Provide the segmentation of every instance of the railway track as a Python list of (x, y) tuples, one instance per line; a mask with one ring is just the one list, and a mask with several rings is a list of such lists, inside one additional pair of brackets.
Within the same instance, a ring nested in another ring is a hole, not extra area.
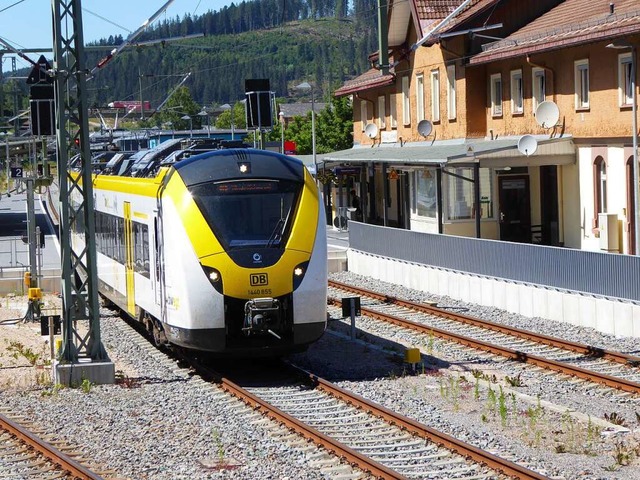
[(329, 296), (332, 303), (341, 305), (340, 297), (348, 294), (363, 297), (361, 314), (430, 336), (435, 336), (473, 348), (599, 384), (634, 394), (640, 393), (640, 357), (593, 347), (472, 317), (433, 306), (404, 300), (339, 282), (329, 280)]
[[(547, 477), (509, 460), (490, 453), (379, 405), (288, 363), (292, 373), (289, 379), (279, 378), (274, 386), (244, 386), (203, 364), (197, 362), (192, 364), (200, 374), (212, 379), (224, 389), (256, 410), (279, 422), (360, 469), (378, 478), (391, 479), (418, 478), (438, 478), (444, 475), (448, 478), (491, 479), (508, 477), (523, 479), (543, 479)], [(264, 384), (269, 384), (268, 373), (253, 373)]]
[(78, 454), (72, 452), (66, 453), (62, 449), (69, 451), (70, 447), (63, 445), (55, 445), (40, 438), (33, 432), (24, 427), (4, 414), (0, 414), (0, 462), (1, 478), (37, 478), (43, 480), (68, 479), (98, 480), (103, 478), (74, 459)]
[[(389, 479), (430, 478), (489, 479), (509, 478), (528, 479), (543, 479), (547, 477), (512, 461), (495, 455), (377, 404), (289, 363), (268, 367), (252, 365), (248, 379), (246, 371), (234, 371), (235, 365), (224, 373), (205, 362), (176, 350), (178, 360), (206, 380), (216, 384), (225, 392), (242, 401), (255, 412), (276, 421), (289, 430), (323, 448), (338, 458), (376, 478)], [(335, 474), (351, 477), (337, 465)], [(145, 334), (137, 325), (131, 325), (138, 333)], [(328, 465), (335, 464), (335, 460), (326, 459)]]

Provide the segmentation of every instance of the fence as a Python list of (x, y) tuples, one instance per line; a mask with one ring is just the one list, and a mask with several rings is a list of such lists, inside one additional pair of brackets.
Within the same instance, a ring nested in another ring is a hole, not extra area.
[(372, 254), (425, 265), (472, 274), (550, 287), (611, 298), (618, 298), (640, 302), (640, 257), (545, 246), (425, 233), (353, 222), (349, 222), (350, 248)]

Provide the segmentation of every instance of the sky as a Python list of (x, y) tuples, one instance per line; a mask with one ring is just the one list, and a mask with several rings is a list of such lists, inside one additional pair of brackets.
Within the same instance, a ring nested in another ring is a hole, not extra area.
[[(84, 42), (86, 43), (113, 35), (121, 35), (125, 39), (168, 2), (166, 0), (82, 0), (82, 10)], [(16, 49), (31, 48), (47, 48), (52, 46), (52, 0), (0, 0), (0, 38)], [(186, 14), (201, 15), (210, 10), (219, 10), (225, 5), (230, 4), (232, 0), (174, 0), (155, 22), (180, 17)], [(3, 71), (11, 71), (11, 53), (3, 56)], [(31, 66), (28, 62), (18, 57), (16, 61), (17, 69)], [(39, 54), (29, 54), (30, 59), (37, 61)], [(0, 44), (0, 49), (5, 50), (5, 46)], [(53, 54), (46, 54), (47, 58), (51, 58)]]

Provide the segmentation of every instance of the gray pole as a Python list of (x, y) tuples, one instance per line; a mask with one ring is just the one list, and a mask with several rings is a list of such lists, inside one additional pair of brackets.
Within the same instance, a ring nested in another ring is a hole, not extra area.
[(633, 167), (632, 171), (633, 175), (634, 229), (634, 251), (635, 255), (640, 255), (640, 210), (638, 207), (639, 172), (638, 157), (638, 147), (637, 114), (636, 83), (636, 47), (632, 46), (631, 86), (632, 92), (632, 131), (633, 153)]
[(6, 170), (7, 190), (7, 196), (10, 196), (10, 167), (9, 162), (10, 164), (9, 157), (9, 138), (8, 131), (6, 136), (5, 134), (5, 138), (6, 158), (5, 156), (6, 162)]
[(139, 89), (140, 93), (141, 113), (141, 119), (143, 120), (145, 119), (144, 112), (143, 89), (142, 91), (142, 76), (139, 67)]
[[(315, 117), (315, 100), (313, 88), (311, 88), (312, 102), (312, 113), (311, 117), (312, 121), (312, 154), (315, 171), (315, 175), (317, 180), (318, 174), (318, 170), (316, 152), (316, 140)], [(318, 182), (316, 179), (316, 185)]]
[(29, 261), (30, 283), (29, 288), (36, 288), (38, 285), (37, 278), (36, 241), (37, 243), (35, 228), (35, 217), (34, 186), (34, 177), (24, 178), (27, 184), (27, 233), (29, 252)]
[[(92, 175), (86, 93), (86, 79), (88, 72), (85, 63), (81, 0), (52, 0), (54, 39), (55, 96), (57, 121), (56, 128), (60, 206), (60, 231), (63, 315), (63, 348), (61, 362), (56, 369), (58, 383), (79, 383), (85, 379), (97, 383), (114, 383), (115, 367), (110, 361), (101, 341), (97, 273)], [(83, 251), (76, 251), (71, 244), (71, 232), (73, 228), (85, 245)], [(69, 162), (74, 153), (79, 153), (81, 160), (80, 172), (69, 171)], [(77, 193), (78, 203), (69, 202), (70, 192)], [(84, 329), (77, 328), (78, 321), (84, 324)], [(80, 358), (91, 361), (80, 364)], [(80, 143), (76, 148), (75, 139)]]

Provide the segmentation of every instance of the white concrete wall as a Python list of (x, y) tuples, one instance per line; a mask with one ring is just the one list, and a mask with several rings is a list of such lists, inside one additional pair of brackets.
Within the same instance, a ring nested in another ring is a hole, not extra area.
[(349, 271), (425, 292), (446, 296), (464, 301), (498, 308), (528, 317), (539, 317), (596, 329), (601, 332), (618, 336), (640, 337), (640, 306), (631, 302), (612, 300), (514, 282), (451, 271), (387, 258), (349, 249), (347, 253)]

